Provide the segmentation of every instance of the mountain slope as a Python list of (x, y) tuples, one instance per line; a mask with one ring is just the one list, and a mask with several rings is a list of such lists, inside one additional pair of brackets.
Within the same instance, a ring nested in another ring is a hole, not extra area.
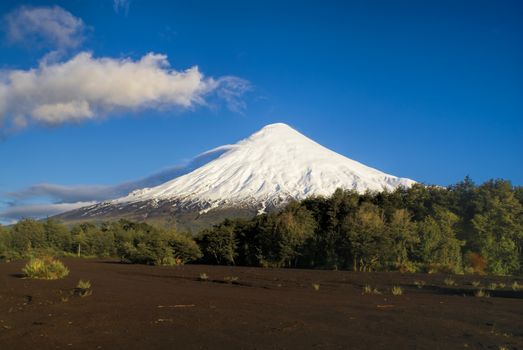
[(249, 208), (261, 211), (276, 208), (292, 199), (300, 200), (312, 195), (330, 195), (338, 188), (353, 189), (359, 192), (392, 190), (400, 186), (409, 187), (416, 182), (409, 179), (395, 177), (364, 165), (332, 151), (311, 140), (285, 124), (278, 123), (266, 126), (248, 138), (228, 147), (221, 155), (189, 173), (166, 182), (155, 187), (136, 190), (124, 197), (85, 208), (79, 209), (61, 216), (66, 218), (71, 216), (87, 218), (92, 217), (109, 217), (119, 213), (142, 212), (141, 217), (148, 217), (154, 211), (161, 210), (172, 214), (197, 210), (200, 215), (215, 208)]

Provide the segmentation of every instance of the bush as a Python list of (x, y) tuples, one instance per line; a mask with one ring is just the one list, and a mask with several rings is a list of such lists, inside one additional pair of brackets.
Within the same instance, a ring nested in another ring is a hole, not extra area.
[(426, 284), (425, 281), (421, 280), (417, 280), (413, 283), (420, 289), (423, 288), (425, 285)]
[(234, 229), (230, 221), (225, 221), (223, 224), (214, 226), (213, 228), (205, 230), (197, 237), (197, 242), (203, 254), (202, 262), (206, 263), (226, 265), (234, 265), (237, 245), (235, 238)]
[(454, 274), (458, 274), (462, 272), (460, 268), (458, 266), (454, 265), (447, 264), (431, 263), (426, 266), (426, 272), (430, 274), (441, 273)]
[(394, 264), (396, 268), (399, 272), (404, 273), (414, 273), (419, 271), (419, 264), (415, 264), (414, 262), (408, 261), (404, 261), (406, 262)]
[(401, 296), (403, 293), (403, 291), (401, 287), (399, 286), (393, 286), (391, 291), (394, 296)]
[(495, 283), (490, 283), (488, 287), (489, 290), (496, 290), (498, 287), (499, 286)]
[(369, 285), (365, 285), (363, 288), (363, 294), (375, 294), (377, 295), (382, 293), (376, 288), (373, 288)]
[(480, 281), (474, 281), (470, 284), (472, 284), (472, 286), (477, 287), (479, 287), (481, 283)]
[(514, 291), (518, 291), (523, 289), (523, 286), (519, 285), (517, 281), (514, 281), (512, 285), (511, 286), (512, 290)]
[(91, 284), (90, 281), (79, 280), (76, 287), (74, 291), (74, 294), (81, 296), (79, 297), (84, 297), (88, 296), (92, 294)]
[(444, 279), (444, 284), (448, 286), (455, 286), (456, 284), (456, 282), (451, 278), (449, 277)]
[(26, 277), (34, 279), (42, 279), (51, 280), (60, 279), (66, 277), (69, 273), (69, 269), (65, 267), (63, 263), (53, 258), (47, 257), (42, 258), (35, 258), (30, 260), (25, 266), (22, 271)]
[(122, 242), (118, 249), (121, 255), (122, 259), (134, 263), (138, 263), (154, 265), (162, 265), (166, 266), (181, 265), (186, 262), (198, 259), (201, 255), (199, 248), (192, 238), (173, 232), (168, 232), (158, 229), (151, 229), (151, 231), (146, 233), (141, 232), (137, 234), (128, 241)]
[(468, 252), (465, 257), (465, 260), (468, 265), (471, 269), (473, 273), (484, 274), (487, 267), (487, 263), (486, 259), (477, 253), (472, 252)]
[(484, 291), (483, 289), (479, 289), (477, 290), (476, 290), (474, 294), (475, 296), (480, 298), (487, 297), (487, 298), (490, 297), (489, 293)]

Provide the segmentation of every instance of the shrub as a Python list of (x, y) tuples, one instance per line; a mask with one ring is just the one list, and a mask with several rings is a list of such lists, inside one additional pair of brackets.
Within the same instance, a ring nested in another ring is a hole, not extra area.
[(207, 274), (205, 273), (201, 273), (199, 276), (199, 280), (202, 281), (207, 281), (209, 278)]
[(238, 281), (239, 279), (239, 277), (235, 276), (226, 276), (225, 278), (224, 276), (224, 281), (226, 281), (228, 283), (234, 283)]
[(363, 294), (381, 294), (381, 293), (377, 288), (373, 288), (369, 285), (365, 285), (363, 288)]
[(514, 291), (518, 291), (522, 289), (523, 287), (520, 285), (519, 285), (517, 281), (514, 281), (512, 285), (511, 286), (512, 290)]
[(146, 233), (141, 232), (127, 241), (122, 242), (119, 247), (119, 251), (123, 259), (132, 263), (140, 263), (154, 265), (158, 265), (177, 266), (189, 261), (195, 260), (201, 257), (201, 253), (196, 243), (190, 237), (174, 232), (168, 232), (160, 229), (150, 228), (150, 231)]
[(91, 285), (90, 281), (79, 280), (79, 282), (78, 282), (74, 292), (75, 294), (81, 296), (79, 297), (84, 297), (88, 296), (92, 294)]
[(457, 274), (462, 272), (460, 268), (456, 265), (446, 264), (432, 263), (427, 265), (426, 269), (427, 273), (431, 274), (440, 273)]
[(232, 225), (232, 221), (225, 221), (225, 222), (210, 229), (204, 230), (196, 239), (203, 255), (202, 261), (206, 263), (229, 265), (234, 265), (235, 261), (237, 244), (235, 239), (234, 226)]
[(446, 279), (445, 277), (444, 283), (445, 285), (450, 286), (455, 286), (456, 284), (456, 283), (452, 278), (448, 277)]
[(50, 257), (45, 257), (43, 258), (34, 258), (29, 261), (22, 270), (22, 271), (26, 277), (36, 279), (44, 279), (51, 280), (60, 279), (66, 277), (69, 273), (68, 268), (60, 261)]
[(419, 268), (419, 265), (414, 263), (415, 262), (408, 261), (406, 261), (402, 263), (398, 263), (395, 265), (396, 269), (402, 273), (413, 273), (418, 272)]
[(492, 290), (496, 290), (498, 286), (496, 283), (490, 283), (488, 287), (488, 289)]
[(465, 260), (468, 265), (471, 269), (473, 273), (484, 274), (487, 267), (487, 260), (483, 257), (477, 253), (473, 252), (468, 252), (465, 257)]
[(393, 286), (391, 291), (394, 296), (401, 296), (403, 293), (403, 291), (401, 287), (399, 286)]
[(486, 292), (482, 289), (479, 289), (475, 291), (474, 295), (477, 297), (488, 297), (490, 296), (488, 292)]
[(425, 286), (426, 282), (425, 284), (425, 281), (419, 280), (415, 281), (414, 283), (417, 287), (421, 289), (421, 288)]

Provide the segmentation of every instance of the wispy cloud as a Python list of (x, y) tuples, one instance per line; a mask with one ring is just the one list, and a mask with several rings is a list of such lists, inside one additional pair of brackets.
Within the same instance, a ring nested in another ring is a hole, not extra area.
[[(160, 171), (144, 178), (113, 185), (87, 185), (67, 186), (55, 184), (39, 184), (17, 191), (5, 194), (11, 199), (9, 206), (0, 211), (0, 220), (11, 222), (24, 217), (33, 217), (37, 218), (54, 215), (98, 202), (124, 196), (137, 189), (156, 186), (188, 173), (197, 168), (218, 157), (235, 146), (231, 145), (225, 145), (200, 154), (185, 165), (175, 166)], [(34, 200), (46, 199), (53, 202), (48, 204), (33, 204)]]
[(49, 216), (57, 215), (57, 214), (76, 209), (90, 205), (96, 204), (96, 202), (78, 202), (76, 203), (61, 203), (55, 204), (51, 203), (37, 204), (32, 204), (20, 206), (12, 206), (5, 209), (0, 213), (0, 219), (4, 219), (5, 222), (11, 223), (23, 218), (41, 218)]
[(26, 46), (39, 45), (49, 47), (60, 50), (78, 47), (83, 41), (86, 27), (83, 21), (62, 8), (58, 6), (48, 7), (35, 7), (21, 6), (4, 17), (6, 38), (12, 43)]
[(224, 100), (230, 108), (237, 110), (242, 107), (241, 96), (249, 87), (249, 83), (243, 79), (228, 76), (220, 78), (204, 77), (197, 66), (181, 71), (170, 68), (166, 55), (150, 53), (137, 60), (126, 58), (117, 59), (108, 57), (96, 58), (87, 52), (82, 52), (64, 62), (50, 62), (44, 59), (37, 68), (26, 70), (11, 70), (3, 71), (0, 76), (0, 125), (19, 129), (34, 123), (49, 125), (56, 125), (67, 122), (78, 122), (103, 117), (115, 110), (133, 111), (148, 108), (156, 109), (177, 107), (187, 109), (197, 105), (206, 105), (206, 96), (214, 94)]
[(116, 13), (120, 13), (122, 11), (126, 16), (128, 13), (130, 8), (131, 0), (113, 0), (113, 8)]

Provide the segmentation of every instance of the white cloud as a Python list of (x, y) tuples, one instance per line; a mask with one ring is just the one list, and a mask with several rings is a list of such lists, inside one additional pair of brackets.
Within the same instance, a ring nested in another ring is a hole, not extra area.
[(121, 10), (124, 11), (125, 15), (127, 15), (130, 7), (131, 0), (113, 0), (113, 8), (116, 13), (119, 13)]
[(62, 49), (78, 47), (84, 39), (85, 26), (82, 20), (76, 17), (69, 12), (58, 6), (50, 7), (32, 7), (22, 6), (15, 10), (5, 16), (6, 32), (7, 39), (13, 43), (28, 45), (39, 44), (47, 45), (58, 49)]
[[(40, 218), (54, 215), (98, 202), (124, 196), (137, 189), (156, 186), (188, 173), (214, 159), (236, 146), (232, 145), (224, 145), (200, 154), (184, 165), (170, 167), (141, 179), (135, 180), (113, 185), (85, 185), (67, 186), (55, 184), (37, 184), (24, 189), (6, 194), (12, 201), (5, 201), (10, 205), (0, 209), (0, 222), (3, 221), (12, 223), (24, 217)], [(47, 204), (33, 204), (37, 200), (41, 201), (46, 199), (55, 202)]]
[(115, 110), (135, 110), (147, 108), (168, 108), (177, 107), (186, 109), (198, 105), (206, 105), (205, 97), (212, 93), (224, 100), (232, 110), (242, 109), (241, 95), (249, 89), (249, 83), (242, 79), (228, 76), (220, 78), (204, 77), (197, 66), (181, 71), (171, 69), (165, 55), (150, 53), (137, 60), (126, 58), (115, 59), (106, 57), (96, 58), (87, 52), (81, 52), (66, 62), (51, 62), (43, 59), (37, 68), (26, 70), (6, 70), (0, 76), (0, 122), (18, 128), (24, 127), (32, 123), (56, 125), (66, 122), (79, 121), (102, 117)]
[(86, 206), (96, 204), (96, 202), (79, 202), (75, 203), (44, 204), (34, 204), (18, 206), (12, 206), (0, 212), (0, 219), (11, 223), (23, 218), (40, 218), (54, 215)]

